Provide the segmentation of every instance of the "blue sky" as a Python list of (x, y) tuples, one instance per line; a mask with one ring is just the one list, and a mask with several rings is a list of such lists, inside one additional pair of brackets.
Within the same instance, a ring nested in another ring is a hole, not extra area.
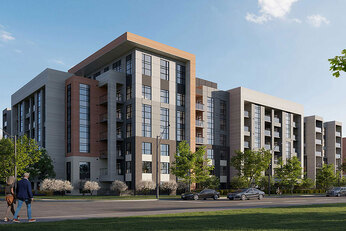
[(290, 100), (304, 105), (306, 115), (318, 114), (326, 120), (338, 120), (346, 123), (346, 75), (342, 75), (339, 79), (334, 79), (329, 71), (329, 64), (327, 59), (339, 54), (341, 50), (346, 48), (346, 1), (342, 0), (192, 0), (178, 0), (108, 1), (104, 0), (34, 1), (12, 1), (0, 0), (0, 109), (10, 106), (10, 95), (46, 68), (51, 68), (66, 71), (86, 57), (126, 31), (132, 32), (195, 54), (197, 61), (197, 76), (217, 82), (220, 89), (226, 90), (239, 86), (246, 87)]

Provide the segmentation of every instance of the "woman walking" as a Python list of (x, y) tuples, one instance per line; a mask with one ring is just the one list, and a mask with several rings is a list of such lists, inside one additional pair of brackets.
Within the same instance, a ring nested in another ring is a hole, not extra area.
[(14, 206), (15, 202), (15, 196), (14, 189), (15, 177), (11, 176), (7, 179), (5, 190), (5, 194), (8, 208), (7, 206), (7, 208), (4, 221), (7, 222), (9, 221), (8, 215), (10, 211), (11, 211), (14, 216), (15, 212)]

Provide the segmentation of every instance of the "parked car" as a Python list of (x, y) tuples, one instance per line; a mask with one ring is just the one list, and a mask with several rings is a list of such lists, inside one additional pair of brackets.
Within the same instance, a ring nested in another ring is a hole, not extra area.
[(333, 189), (327, 191), (326, 194), (327, 198), (329, 196), (334, 196), (338, 197), (342, 196), (346, 196), (346, 187), (336, 187), (332, 188)]
[(220, 193), (212, 189), (205, 189), (198, 193), (191, 192), (182, 194), (181, 197), (182, 199), (187, 200), (191, 199), (195, 200), (202, 199), (206, 200), (207, 198), (211, 198), (215, 200), (216, 200), (220, 197)]
[(254, 198), (256, 198), (260, 200), (263, 199), (263, 198), (265, 194), (264, 192), (255, 188), (246, 188), (248, 189), (243, 189), (236, 191), (238, 192), (230, 193), (227, 196), (227, 197), (229, 200), (233, 200), (237, 199), (244, 200)]

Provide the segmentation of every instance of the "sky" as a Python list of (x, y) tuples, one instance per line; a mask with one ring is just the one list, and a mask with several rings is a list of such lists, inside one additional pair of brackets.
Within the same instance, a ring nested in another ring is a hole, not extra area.
[(220, 89), (226, 90), (241, 86), (293, 101), (304, 105), (305, 115), (321, 115), (325, 121), (336, 120), (345, 123), (344, 132), (346, 132), (346, 74), (342, 74), (339, 79), (334, 78), (329, 70), (328, 58), (340, 55), (341, 50), (346, 48), (346, 0), (157, 0), (131, 0), (127, 1), (85, 0), (47, 1), (33, 0), (0, 0), (0, 110), (10, 106), (10, 95), (45, 69), (50, 68), (65, 71), (125, 32), (128, 31), (177, 48), (196, 55), (196, 72), (198, 77), (217, 82)]

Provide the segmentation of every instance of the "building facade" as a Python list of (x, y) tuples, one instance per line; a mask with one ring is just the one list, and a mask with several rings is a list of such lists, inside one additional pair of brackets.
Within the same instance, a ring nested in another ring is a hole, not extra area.
[(6, 108), (5, 110), (4, 108), (2, 115), (3, 113), (2, 124), (3, 122), (2, 127), (2, 137), (7, 138), (8, 138), (8, 134), (11, 134), (11, 108)]

